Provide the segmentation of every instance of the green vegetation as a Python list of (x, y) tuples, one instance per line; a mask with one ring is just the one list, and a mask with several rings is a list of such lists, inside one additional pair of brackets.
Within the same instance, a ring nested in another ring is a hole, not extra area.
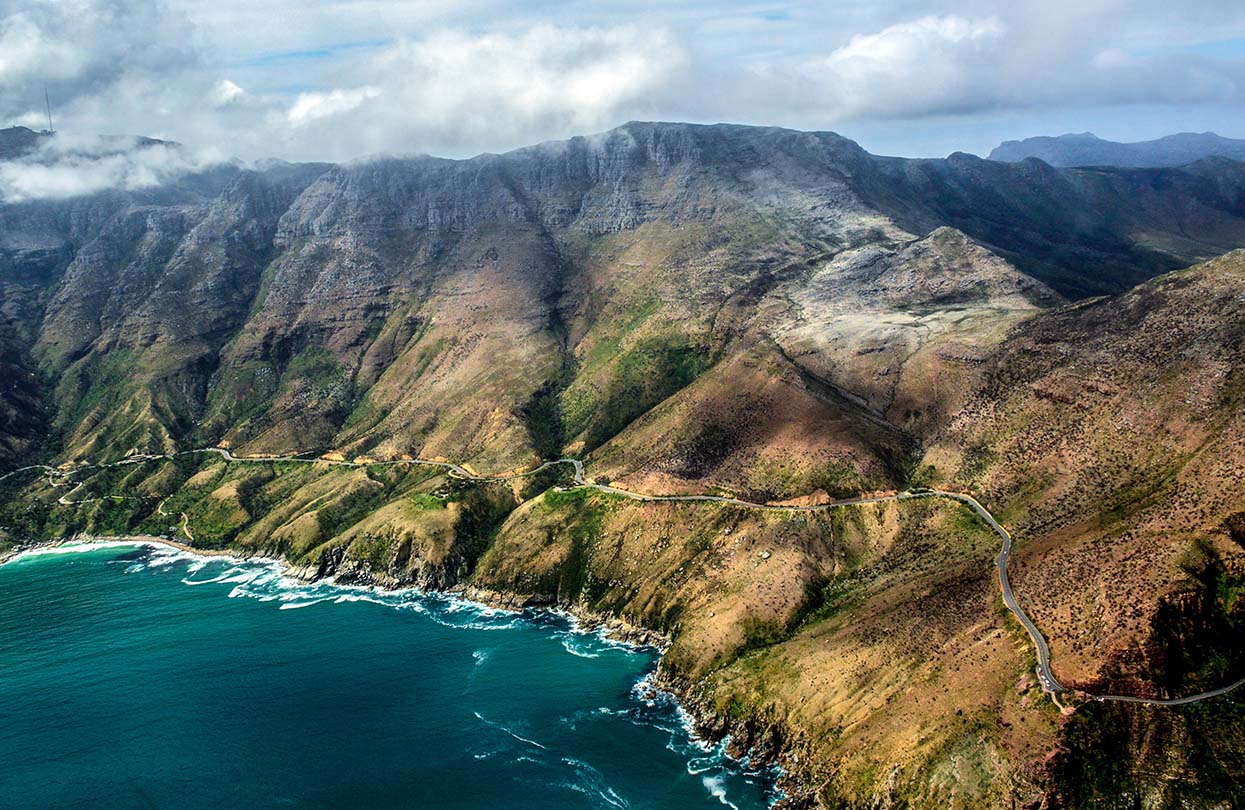
[(463, 569), (458, 573), (463, 576), (469, 573), (479, 558), (493, 541), (497, 530), (516, 505), (512, 491), (505, 484), (466, 482), (454, 480), (452, 498), (460, 503), (461, 510), (454, 527), (456, 545), (464, 559)]
[[(752, 476), (753, 484), (746, 494), (750, 500), (763, 501), (794, 497), (822, 490), (833, 498), (844, 498), (857, 495), (867, 487), (858, 472), (848, 464), (833, 461), (819, 463), (807, 468), (793, 459), (768, 459), (757, 464)], [(710, 462), (711, 456), (702, 452), (702, 456), (697, 457), (698, 467)], [(704, 441), (703, 437), (694, 448), (700, 450)]]
[(387, 572), (392, 556), (394, 538), (388, 534), (384, 535), (379, 535), (368, 533), (356, 538), (350, 545), (351, 554), (357, 559), (363, 560), (373, 572), (382, 573)]
[(963, 454), (959, 474), (959, 478), (966, 482), (971, 483), (976, 481), (993, 465), (998, 462), (998, 454), (994, 449), (985, 444), (978, 443), (966, 448)]
[(555, 486), (573, 487), (573, 468), (568, 464), (556, 464), (524, 477), (520, 495), (521, 500), (529, 500), (540, 495)]
[(562, 490), (551, 489), (545, 492), (538, 503), (537, 509), (544, 513), (553, 513), (558, 516), (557, 527), (551, 526), (544, 530), (544, 545), (548, 547), (563, 545), (566, 549), (564, 557), (554, 569), (547, 571), (535, 585), (537, 592), (556, 595), (560, 601), (571, 602), (582, 600), (593, 606), (606, 594), (606, 584), (594, 578), (591, 569), (591, 556), (602, 535), (604, 520), (613, 497), (584, 488)]
[(318, 346), (309, 346), (298, 353), (286, 364), (281, 377), (280, 390), (286, 390), (295, 383), (301, 382), (310, 386), (314, 393), (319, 396), (339, 396), (343, 385), (347, 383), (347, 376), (339, 361), (327, 350)]
[(417, 354), (415, 365), (411, 372), (410, 379), (414, 380), (420, 378), (433, 362), (449, 348), (453, 346), (455, 342), (452, 338), (440, 337), (432, 345), (422, 347)]
[(853, 610), (860, 604), (864, 596), (862, 585), (854, 580), (846, 576), (828, 577), (823, 576), (810, 581), (806, 586), (804, 600), (790, 623), (793, 630), (797, 627), (817, 624)]
[(597, 493), (585, 488), (575, 488), (564, 490), (551, 490), (544, 493), (543, 499), (545, 504), (551, 507), (560, 507), (569, 506), (581, 507), (591, 498)]
[(129, 380), (134, 360), (132, 352), (127, 349), (119, 348), (106, 354), (91, 353), (62, 374), (57, 393), (60, 401), (72, 404), (59, 413), (55, 423), (58, 428), (67, 430), (84, 422), (95, 409), (101, 407), (117, 407), (132, 390)]
[(622, 349), (622, 340), (635, 331), (646, 321), (660, 309), (661, 301), (656, 295), (650, 294), (637, 303), (633, 302), (630, 307), (617, 317), (604, 321), (611, 326), (609, 336), (598, 340), (586, 356), (584, 362), (584, 372), (591, 374), (617, 356)]
[(620, 356), (603, 396), (590, 420), (585, 437), (585, 451), (590, 451), (603, 444), (652, 407), (689, 384), (707, 367), (708, 352), (704, 347), (692, 345), (681, 337), (648, 338)]
[(560, 455), (567, 439), (562, 412), (562, 394), (565, 386), (573, 376), (573, 369), (568, 364), (558, 377), (548, 381), (537, 390), (520, 410), (519, 415), (527, 429), (532, 446), (543, 459), (551, 459)]
[(850, 465), (840, 462), (824, 462), (813, 467), (808, 474), (809, 490), (822, 489), (831, 496), (837, 498), (844, 498), (853, 496), (858, 494), (864, 489), (864, 485), (857, 471)]
[(446, 502), (442, 499), (435, 496), (429, 493), (419, 492), (412, 494), (409, 499), (416, 509), (423, 510), (438, 510), (446, 508)]
[(935, 465), (929, 464), (922, 464), (917, 456), (907, 460), (901, 468), (903, 488), (910, 490), (935, 487), (941, 480), (940, 474)]
[(317, 510), (316, 515), (323, 538), (330, 538), (342, 533), (362, 520), (389, 499), (386, 488), (379, 486), (355, 486), (346, 495), (330, 500), (326, 506)]
[(365, 431), (374, 427), (384, 418), (385, 412), (371, 401), (368, 395), (364, 395), (348, 416), (343, 424), (343, 429), (353, 429), (357, 431)]

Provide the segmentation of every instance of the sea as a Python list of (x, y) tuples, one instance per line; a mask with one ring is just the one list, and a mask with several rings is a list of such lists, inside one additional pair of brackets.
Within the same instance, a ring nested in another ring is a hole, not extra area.
[(52, 547), (26, 552), (0, 566), (0, 808), (458, 808), (479, 810), (764, 808), (776, 800), (775, 772), (727, 757), (723, 745), (698, 741), (677, 701), (650, 685), (658, 653), (581, 630), (570, 617), (550, 612), (509, 613), (443, 595), (409, 591), (389, 592), (289, 579), (279, 562), (202, 557), (167, 547), (116, 543)]

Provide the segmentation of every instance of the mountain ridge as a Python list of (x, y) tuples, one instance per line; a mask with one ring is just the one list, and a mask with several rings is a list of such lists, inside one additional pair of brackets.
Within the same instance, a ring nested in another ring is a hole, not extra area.
[(1089, 166), (1104, 166), (1150, 168), (1183, 166), (1206, 158), (1219, 157), (1241, 161), (1245, 158), (1245, 140), (1226, 138), (1212, 132), (1196, 133), (1176, 133), (1152, 140), (1126, 143), (1105, 140), (1087, 132), (1054, 136), (1040, 136), (1004, 142), (992, 150), (987, 159), (1006, 162), (1017, 162), (1029, 158), (1036, 158), (1056, 167)]
[[(1187, 692), (1239, 668), (1237, 652), (1217, 643), (1236, 627), (1241, 499), (1227, 483), (1239, 465), (1240, 319), (1245, 243), (1245, 165), (1220, 158), (1176, 169), (1057, 169), (1034, 159), (1011, 165), (958, 154), (942, 161), (875, 157), (840, 135), (768, 128), (634, 123), (602, 134), (462, 160), (386, 157), (340, 165), (219, 166), (150, 188), (0, 205), (0, 341), (7, 383), (0, 391), (0, 462), (8, 469), (38, 458), (62, 467), (134, 457), (134, 464), (82, 472), (74, 499), (37, 474), (0, 481), (0, 545), (82, 532), (180, 534), (199, 546), (284, 557), (302, 573), (364, 583), (468, 589), (512, 606), (554, 604), (618, 618), (671, 635), (661, 675), (740, 740), (788, 753), (824, 805), (998, 806), (1066, 797), (1073, 763), (1048, 757), (1107, 738), (1132, 770), (1094, 795), (1169, 795), (1163, 769), (1179, 759), (1178, 733), (1138, 707), (1061, 717), (1033, 681), (1025, 632), (998, 611), (995, 533), (953, 504), (884, 501), (808, 514), (753, 513), (728, 503), (642, 502), (573, 486), (558, 469), (511, 481), (473, 482), (378, 462), (445, 458), (477, 471), (532, 469), (540, 458), (576, 457), (594, 482), (658, 495), (715, 494), (751, 501), (808, 503), (923, 486), (973, 490), (1014, 534), (1015, 594), (1049, 637), (1059, 680), (1088, 688), (1159, 694)], [(239, 456), (328, 455), (358, 464), (233, 463), (215, 453), (151, 461), (140, 456), (216, 446)], [(1233, 796), (1205, 765), (1183, 760), (1211, 802)], [(1233, 755), (1234, 733), (1208, 721), (1217, 757)], [(1147, 749), (1147, 728), (1165, 742)]]

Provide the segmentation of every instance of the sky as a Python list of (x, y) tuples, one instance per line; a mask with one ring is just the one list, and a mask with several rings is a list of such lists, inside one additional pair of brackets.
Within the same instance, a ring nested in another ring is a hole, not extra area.
[(0, 0), (0, 123), (44, 128), (44, 86), (65, 141), (97, 134), (138, 134), (178, 141), (202, 159), (345, 160), (376, 153), (464, 156), (609, 129), (628, 120), (721, 121), (837, 131), (878, 154), (944, 156), (956, 150), (984, 154), (1004, 139), (1085, 131), (1116, 140), (1143, 140), (1178, 131), (1209, 131), (1245, 138), (1245, 3), (1240, 0), (942, 0), (823, 0), (819, 2), (526, 0)]

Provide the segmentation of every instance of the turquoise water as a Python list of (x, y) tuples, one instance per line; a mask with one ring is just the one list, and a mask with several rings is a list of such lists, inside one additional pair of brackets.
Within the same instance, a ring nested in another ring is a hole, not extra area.
[(646, 699), (642, 681), (655, 665), (655, 655), (577, 631), (566, 618), (549, 614), (514, 615), (434, 596), (391, 594), (289, 582), (275, 564), (197, 558), (168, 548), (119, 547), (23, 556), (0, 567), (0, 800), (5, 807), (106, 808), (674, 808), (764, 808), (770, 779), (690, 740), (677, 705), (664, 697)]

